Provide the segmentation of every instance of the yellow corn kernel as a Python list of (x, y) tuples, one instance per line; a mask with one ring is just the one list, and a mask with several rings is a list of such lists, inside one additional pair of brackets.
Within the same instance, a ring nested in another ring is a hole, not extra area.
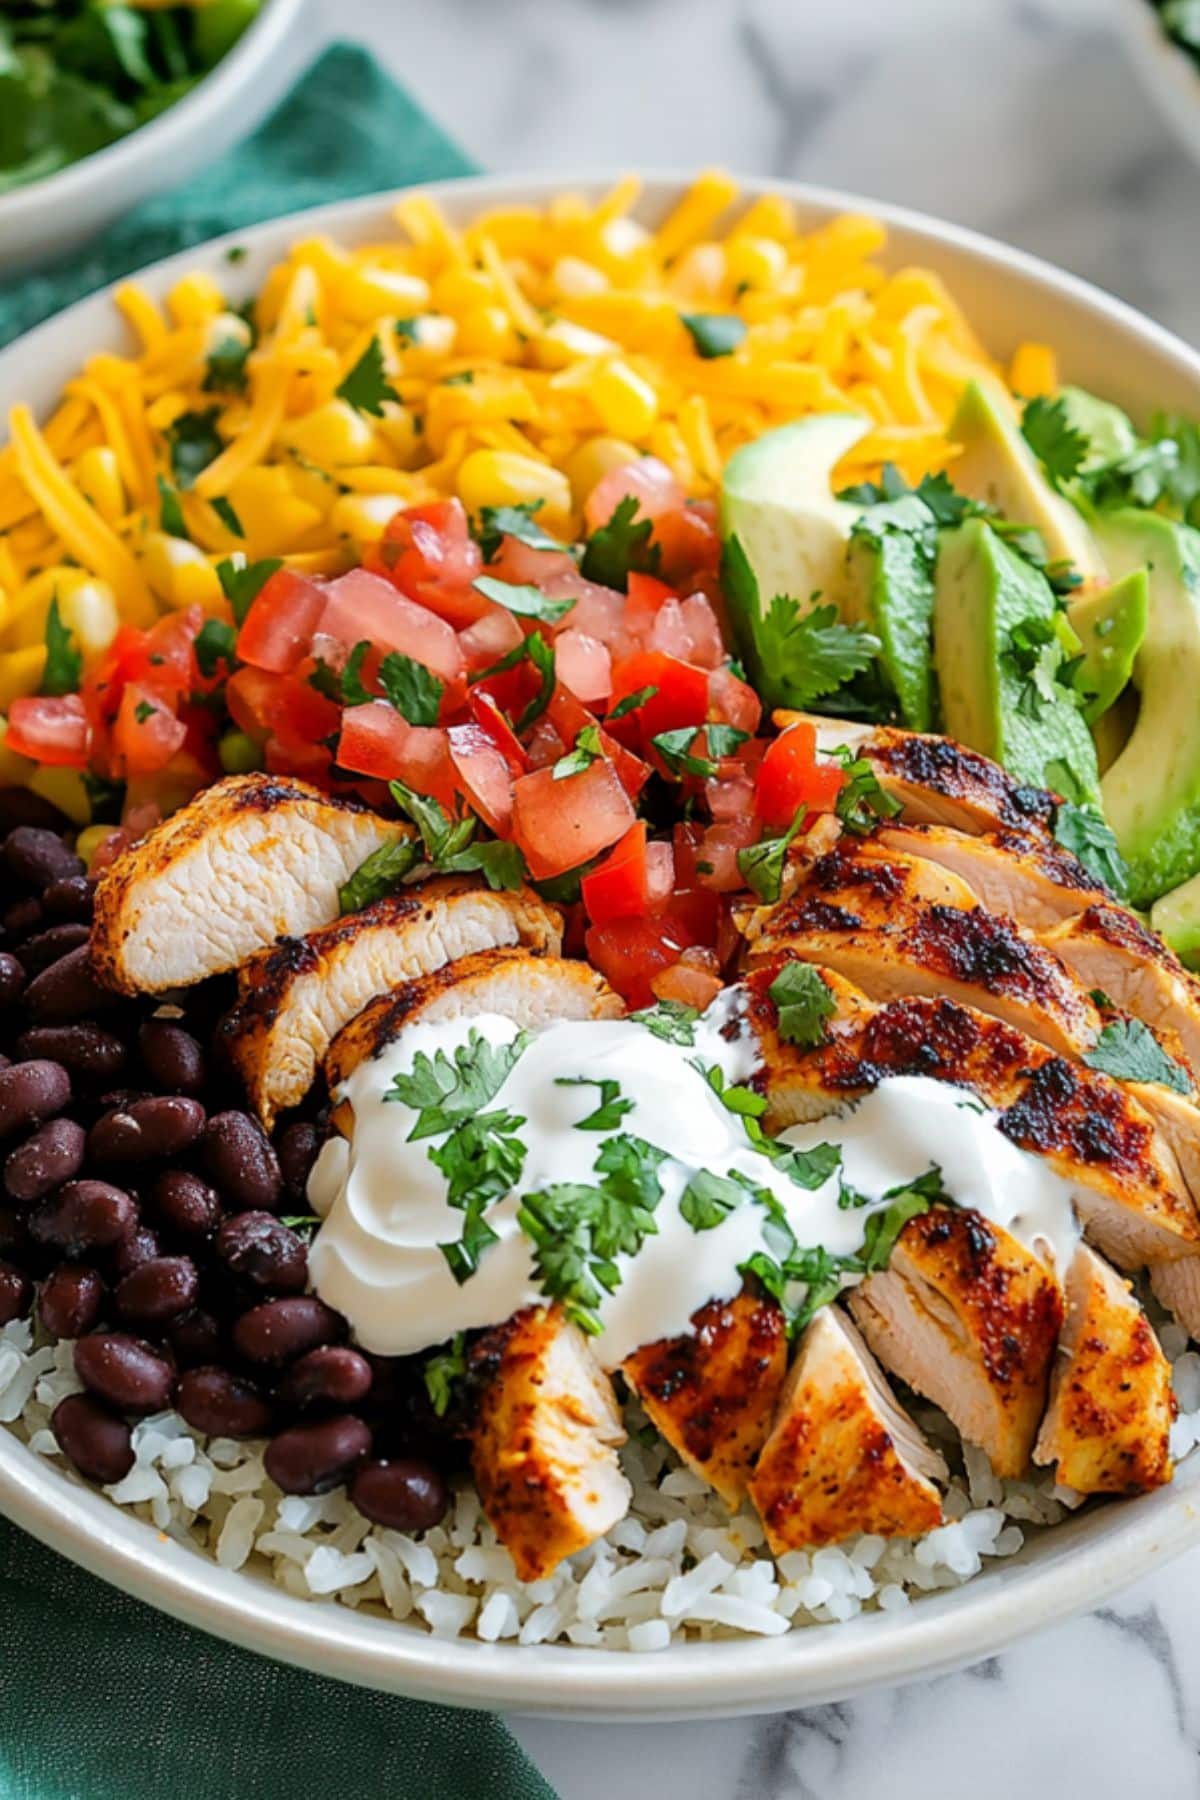
[(712, 300), (721, 292), (727, 276), (725, 246), (712, 242), (702, 242), (692, 246), (683, 253), (671, 270), (669, 281), (671, 291), (683, 299), (694, 300)]
[(337, 478), (325, 472), (305, 457), (286, 464), (287, 487), (290, 493), (325, 517), (340, 492), (340, 480), (350, 472), (350, 465), (343, 466)]
[(710, 170), (700, 175), (657, 232), (657, 251), (664, 262), (676, 257), (689, 245), (700, 239), (738, 194), (737, 185), (730, 176), (719, 170)]
[(370, 420), (344, 400), (335, 399), (287, 424), (278, 434), (278, 440), (325, 468), (370, 462), (376, 454), (375, 432)]
[(545, 463), (507, 451), (480, 449), (472, 452), (464, 459), (457, 472), (458, 493), (469, 513), (477, 513), (483, 506), (499, 506), (541, 504), (544, 521), (552, 528), (555, 522), (564, 523), (572, 505), (570, 482), (562, 472)]
[(108, 648), (118, 632), (120, 619), (113, 590), (106, 582), (88, 579), (59, 594), (60, 615), (64, 624), (74, 634), (83, 653), (90, 658), (98, 655)]
[(290, 553), (310, 530), (322, 521), (322, 510), (296, 494), (290, 481), (290, 471), (282, 467), (258, 465), (247, 469), (237, 476), (229, 489), (229, 498), (245, 531), (247, 552), (251, 559)]
[(568, 299), (605, 292), (610, 284), (606, 275), (592, 264), (579, 257), (568, 255), (557, 259), (550, 272), (551, 291), (558, 297)]
[(561, 369), (578, 360), (609, 355), (618, 351), (619, 347), (614, 341), (569, 320), (560, 318), (546, 328), (535, 341), (533, 348), (537, 365), (549, 369)]
[(438, 309), (454, 314), (460, 315), (472, 307), (494, 304), (497, 298), (495, 285), (490, 276), (481, 271), (464, 268), (449, 268), (437, 279), (433, 291), (433, 299)]
[(417, 466), (423, 455), (423, 433), (416, 417), (409, 408), (390, 402), (384, 402), (383, 418), (376, 422), (376, 431), (386, 442), (401, 469), (409, 470)]
[(211, 610), (221, 602), (222, 594), (219, 578), (200, 550), (188, 540), (173, 537), (161, 532), (151, 532), (146, 536), (141, 559), (146, 578), (156, 595), (170, 607), (181, 609), (195, 602)]
[(776, 240), (765, 236), (739, 234), (731, 238), (726, 245), (726, 267), (728, 276), (735, 288), (770, 288), (780, 279), (787, 266), (788, 256), (785, 247)]
[(335, 290), (338, 304), (347, 317), (359, 324), (369, 323), (384, 315), (407, 317), (420, 313), (429, 305), (430, 285), (421, 277), (378, 265), (356, 265), (345, 271), (338, 279)]
[(45, 644), (39, 643), (0, 655), (0, 710), (7, 711), (13, 699), (35, 692), (41, 679), (46, 657)]
[(350, 539), (361, 545), (374, 543), (379, 540), (391, 519), (405, 504), (398, 495), (376, 494), (350, 494), (341, 496), (330, 511), (330, 524), (339, 535)]
[(24, 785), (37, 766), (35, 762), (7, 748), (4, 741), (7, 734), (7, 721), (0, 716), (0, 786)]
[[(26, 781), (29, 789), (59, 809), (75, 824), (85, 825), (91, 817), (91, 802), (79, 771), (63, 767), (39, 767)], [(105, 829), (111, 831), (111, 825)]]
[(202, 324), (224, 310), (225, 302), (221, 291), (211, 276), (201, 272), (196, 272), (182, 278), (171, 290), (167, 298), (168, 311), (177, 325), (184, 326)]
[(1056, 354), (1050, 346), (1031, 340), (1019, 345), (1013, 356), (1010, 368), (1010, 384), (1014, 391), (1024, 398), (1053, 395), (1059, 385)]
[(116, 526), (127, 512), (127, 501), (119, 470), (118, 460), (112, 448), (105, 444), (94, 446), (82, 452), (74, 464), (73, 471), (76, 483), (107, 524)]
[(589, 396), (595, 409), (607, 431), (636, 440), (648, 432), (657, 415), (658, 401), (654, 388), (626, 362), (615, 359), (598, 368), (588, 387)]
[(442, 314), (429, 313), (420, 315), (406, 324), (403, 334), (396, 334), (399, 347), (405, 354), (405, 370), (420, 369), (424, 364), (435, 362), (451, 353), (457, 341), (458, 327), (456, 320)]
[(459, 323), (457, 346), (463, 355), (476, 355), (499, 361), (515, 360), (519, 356), (521, 340), (506, 309), (495, 304), (470, 307), (463, 315)]
[(90, 870), (92, 860), (101, 846), (111, 835), (115, 828), (112, 824), (97, 824), (86, 826), (78, 835), (75, 846), (76, 853)]
[(633, 444), (613, 436), (597, 435), (584, 441), (568, 458), (565, 467), (576, 505), (582, 507), (599, 480), (612, 469), (625, 466), (638, 460), (640, 452)]

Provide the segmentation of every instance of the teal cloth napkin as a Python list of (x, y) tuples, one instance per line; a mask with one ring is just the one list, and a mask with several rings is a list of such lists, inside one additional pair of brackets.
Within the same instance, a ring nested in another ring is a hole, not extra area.
[[(555, 1800), (552, 1792), (496, 1718), (399, 1700), (291, 1670), (180, 1625), (91, 1578), (0, 1519), (0, 1800), (435, 1800)], [(253, 137), (184, 186), (137, 209), (96, 244), (49, 269), (0, 288), (0, 343), (66, 304), (137, 267), (222, 232), (319, 202), (471, 172), (472, 166), (362, 50), (345, 44), (328, 50)]]

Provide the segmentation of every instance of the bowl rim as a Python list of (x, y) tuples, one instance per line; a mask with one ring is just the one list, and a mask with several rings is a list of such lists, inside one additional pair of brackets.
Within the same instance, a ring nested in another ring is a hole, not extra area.
[[(0, 222), (10, 231), (31, 214), (58, 206), (70, 207), (96, 183), (120, 182), (122, 175), (144, 158), (156, 155), (166, 157), (223, 110), (227, 100), (241, 87), (251, 64), (258, 66), (282, 50), (289, 31), (299, 17), (307, 0), (264, 0), (259, 13), (228, 52), (185, 95), (154, 118), (111, 143), (38, 180), (19, 186), (0, 197)], [(15, 279), (22, 279), (26, 272), (18, 270)]]
[[(900, 1613), (863, 1615), (832, 1630), (804, 1628), (774, 1638), (679, 1644), (652, 1654), (440, 1638), (389, 1619), (295, 1598), (266, 1580), (228, 1570), (162, 1534), (29, 1450), (12, 1432), (0, 1429), (0, 1510), (45, 1543), (129, 1594), (227, 1640), (326, 1675), (416, 1698), (558, 1718), (641, 1720), (728, 1716), (819, 1703), (945, 1671), (996, 1652), (1030, 1630), (1085, 1609), (1200, 1540), (1200, 1458), (1180, 1471), (1173, 1486), (1130, 1501), (1089, 1509), (1045, 1536), (1032, 1560), (1015, 1559)], [(890, 229), (920, 238), (931, 253), (956, 252), (983, 268), (1013, 273), (1142, 342), (1200, 393), (1200, 356), (1165, 328), (1083, 280), (971, 230), (915, 211), (820, 186), (747, 177), (739, 186), (742, 199), (776, 192), (822, 219), (845, 211), (869, 213)], [(188, 248), (142, 272), (157, 290), (196, 263), (215, 265), (232, 245), (272, 255), (294, 235), (321, 227), (349, 233), (382, 218), (411, 187), (305, 209)], [(596, 191), (616, 179), (610, 169), (551, 175), (502, 174), (430, 183), (421, 188), (461, 212), (502, 201), (536, 202), (566, 188)], [(64, 344), (110, 314), (111, 286), (78, 302), (0, 351), (0, 383), (31, 368), (67, 362)], [(648, 195), (664, 198), (690, 184), (694, 171), (644, 170)]]

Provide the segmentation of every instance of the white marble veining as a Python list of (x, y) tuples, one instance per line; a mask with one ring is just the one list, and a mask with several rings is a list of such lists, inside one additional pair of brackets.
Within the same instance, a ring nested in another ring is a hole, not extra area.
[[(1200, 341), (1200, 175), (1160, 122), (1121, 53), (1107, 0), (321, 0), (326, 30), (370, 40), (391, 68), (484, 166), (498, 169), (726, 165), (737, 171), (793, 176), (905, 203), (968, 223), (1039, 253), (1102, 284), (1191, 338)], [(1141, 1584), (1093, 1617), (1065, 1624), (970, 1672), (773, 1719), (621, 1729), (515, 1721), (516, 1732), (565, 1800), (684, 1800), (922, 1800), (938, 1787), (979, 1799), (1123, 1800), (1143, 1790), (1165, 1800), (1200, 1794), (1200, 1550)]]

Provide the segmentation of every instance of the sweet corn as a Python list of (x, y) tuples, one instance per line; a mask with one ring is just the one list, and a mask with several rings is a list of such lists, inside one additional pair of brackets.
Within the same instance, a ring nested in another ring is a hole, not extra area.
[(46, 658), (45, 644), (38, 643), (0, 655), (0, 710), (7, 711), (13, 699), (34, 692), (40, 682)]
[(350, 494), (341, 496), (330, 511), (330, 523), (339, 536), (350, 539), (361, 545), (374, 543), (379, 540), (394, 514), (404, 506), (401, 496), (386, 494)]
[(565, 467), (576, 505), (581, 508), (600, 479), (612, 469), (624, 466), (637, 460), (639, 453), (634, 445), (616, 437), (600, 435), (588, 439), (568, 458)]
[(423, 436), (418, 420), (409, 408), (385, 401), (383, 417), (376, 422), (376, 431), (387, 443), (399, 467), (406, 470), (414, 468), (421, 459), (423, 451)]
[(550, 284), (552, 292), (558, 297), (567, 299), (605, 292), (610, 284), (606, 275), (592, 264), (578, 257), (569, 255), (558, 258), (550, 273)]
[(726, 246), (726, 266), (728, 277), (736, 288), (770, 288), (780, 279), (787, 266), (788, 256), (785, 246), (773, 238), (754, 235), (735, 235)]
[(24, 785), (37, 765), (23, 756), (7, 748), (4, 741), (7, 734), (7, 720), (0, 718), (0, 785)]
[[(276, 466), (258, 465), (245, 470), (231, 484), (229, 496), (245, 532), (247, 552), (252, 558), (277, 555), (300, 546), (306, 534), (320, 523), (327, 508), (297, 494), (293, 486), (294, 471)], [(320, 493), (324, 502), (327, 489), (322, 483)]]
[(548, 525), (565, 522), (572, 505), (571, 486), (565, 474), (548, 464), (510, 452), (482, 449), (470, 452), (458, 469), (458, 493), (468, 512), (474, 515), (484, 506), (541, 504)]
[(85, 825), (91, 817), (91, 802), (79, 771), (61, 767), (39, 767), (28, 779), (26, 784), (32, 792), (36, 793), (63, 812), (74, 824)]
[(370, 462), (376, 454), (376, 437), (371, 419), (343, 400), (334, 399), (284, 426), (277, 435), (277, 441), (297, 450), (321, 466), (331, 468), (341, 465), (355, 465)]
[(87, 825), (78, 835), (75, 846), (77, 854), (89, 869), (92, 861), (101, 846), (113, 832), (114, 828), (111, 824)]
[(167, 298), (168, 311), (177, 324), (183, 326), (202, 324), (225, 309), (225, 299), (215, 281), (208, 274), (197, 272), (183, 278), (173, 286)]
[(476, 355), (500, 361), (516, 358), (520, 345), (520, 338), (507, 310), (500, 305), (489, 304), (471, 307), (464, 313), (459, 327), (458, 348), (463, 355)]
[(222, 593), (219, 578), (201, 551), (188, 540), (173, 537), (161, 532), (151, 532), (146, 537), (142, 554), (143, 567), (148, 581), (155, 594), (170, 607), (182, 609), (196, 602), (211, 611), (221, 602)]
[(495, 285), (489, 276), (480, 271), (463, 268), (451, 268), (439, 276), (433, 287), (433, 298), (438, 310), (461, 315), (473, 307), (495, 304), (497, 297)]
[(1024, 398), (1053, 395), (1058, 386), (1057, 358), (1052, 348), (1045, 344), (1029, 341), (1018, 346), (1010, 365), (1010, 383), (1014, 391)]
[(385, 315), (405, 317), (420, 313), (430, 304), (430, 286), (422, 277), (377, 265), (351, 266), (336, 282), (336, 298), (343, 312), (356, 323), (367, 324)]
[(93, 446), (85, 451), (76, 459), (73, 469), (75, 479), (82, 492), (109, 525), (117, 526), (127, 510), (127, 501), (119, 470), (118, 458), (112, 448), (106, 444)]
[(120, 620), (114, 592), (108, 584), (97, 580), (85, 580), (59, 595), (60, 617), (74, 635), (82, 652), (89, 658), (101, 654), (111, 643), (119, 630)]
[(615, 359), (598, 367), (588, 390), (594, 408), (607, 431), (636, 440), (648, 432), (657, 415), (658, 401), (654, 388), (627, 363), (620, 359)]
[(533, 346), (535, 359), (539, 366), (548, 369), (558, 369), (568, 366), (571, 362), (608, 355), (618, 351), (619, 347), (613, 340), (566, 319), (557, 319), (542, 332)]
[(455, 320), (442, 314), (428, 313), (419, 316), (409, 322), (404, 334), (403, 347), (411, 361), (416, 351), (416, 367), (426, 360), (430, 362), (449, 355), (456, 345), (458, 325)]

